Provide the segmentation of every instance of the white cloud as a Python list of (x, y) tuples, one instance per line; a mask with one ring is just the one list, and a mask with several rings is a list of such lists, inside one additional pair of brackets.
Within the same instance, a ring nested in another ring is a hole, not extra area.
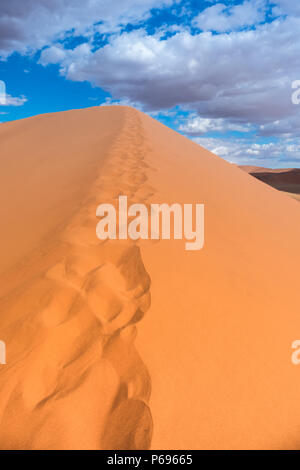
[(66, 53), (62, 46), (54, 45), (43, 50), (41, 54), (40, 60), (39, 62), (43, 65), (62, 63), (66, 56)]
[[(2, 101), (4, 102), (0, 102), (0, 107), (1, 105), (6, 106), (14, 106), (18, 107), (23, 105), (28, 101), (26, 97), (24, 96), (18, 97), (14, 97), (8, 94), (5, 95), (5, 100)], [(5, 113), (0, 113), (3, 114)]]
[(107, 97), (104, 102), (99, 105), (102, 106), (127, 106), (134, 107), (137, 109), (139, 109), (139, 105), (138, 103), (134, 103), (129, 100), (125, 98), (125, 99), (114, 100), (113, 98)]
[[(262, 144), (257, 148), (249, 142), (208, 139), (209, 145), (215, 145), (216, 152), (225, 156), (233, 153), (233, 158), (246, 159), (268, 159), (272, 156), (279, 161), (286, 154), (293, 161), (299, 158), (299, 144), (291, 138), (300, 136), (300, 107), (291, 103), (291, 83), (295, 80), (300, 80), (300, 63), (298, 59), (300, 39), (300, 4), (294, 0), (243, 0), (241, 4), (212, 2), (212, 6), (197, 15), (192, 24), (201, 29), (192, 33), (188, 25), (164, 25), (159, 27), (154, 35), (150, 35), (142, 28), (123, 33), (121, 27), (130, 22), (137, 24), (151, 15), (151, 8), (180, 3), (176, 0), (115, 0), (111, 3), (104, 0), (27, 0), (11, 0), (0, 4), (0, 56), (7, 56), (14, 50), (24, 53), (43, 48), (40, 58), (40, 64), (59, 64), (61, 74), (73, 81), (87, 81), (110, 92), (112, 97), (106, 104), (131, 104), (153, 114), (164, 113), (177, 107), (193, 113), (186, 122), (181, 123), (180, 130), (192, 136), (199, 136), (209, 132), (246, 132), (257, 128), (258, 136), (266, 137), (275, 136), (287, 138), (287, 145), (278, 140), (276, 145)], [(84, 34), (87, 42), (73, 49), (66, 49), (56, 41), (64, 38), (68, 34)], [(98, 32), (109, 32), (108, 44), (95, 51), (92, 46), (94, 35)], [(278, 18), (269, 23), (262, 24), (266, 13), (266, 8), (274, 5), (273, 12)]]
[(279, 15), (293, 15), (295, 16), (300, 15), (300, 6), (299, 1), (295, 0), (274, 0), (272, 3), (276, 5), (276, 6), (273, 11), (274, 11), (274, 14)]
[(270, 122), (259, 127), (259, 135), (266, 136), (279, 136), (285, 138), (290, 138), (294, 136), (300, 136), (300, 119), (288, 118), (290, 117), (283, 119)]
[(265, 19), (266, 0), (245, 0), (243, 3), (228, 7), (222, 3), (218, 3), (206, 9), (194, 19), (193, 24), (204, 31), (226, 32), (254, 25), (259, 23)]
[(180, 125), (178, 129), (188, 135), (202, 135), (208, 132), (225, 132), (229, 131), (246, 132), (250, 132), (251, 128), (249, 125), (241, 125), (237, 123), (231, 123), (222, 118), (210, 119), (212, 118), (203, 118), (196, 116), (190, 116), (185, 123)]
[(283, 140), (274, 142), (260, 143), (254, 143), (251, 141), (244, 139), (234, 139), (236, 140), (198, 137), (193, 139), (197, 143), (210, 151), (232, 163), (272, 167), (292, 167), (300, 164), (300, 141), (297, 139)]
[(167, 5), (171, 5), (176, 0), (114, 0), (110, 2), (106, 0), (25, 0), (0, 1), (0, 57), (6, 57), (14, 51), (24, 53), (40, 49), (46, 45), (50, 45), (53, 40), (64, 37), (66, 32), (71, 30), (76, 34), (91, 35), (97, 31), (102, 33), (117, 31), (123, 26), (129, 23), (136, 23), (149, 17), (152, 8), (160, 8)]
[(88, 45), (82, 45), (73, 50), (46, 49), (41, 56), (42, 63), (60, 61), (61, 71), (67, 78), (77, 81), (88, 81), (110, 92), (115, 100), (123, 99), (136, 104), (148, 111), (155, 111), (172, 108), (178, 106), (197, 113), (202, 118), (209, 119), (207, 127), (215, 126), (229, 129), (233, 126), (262, 126), (260, 132), (264, 135), (273, 123), (279, 120), (283, 127), (276, 126), (276, 135), (285, 130), (287, 123), (296, 131), (300, 133), (296, 122), (300, 122), (300, 106), (293, 105), (291, 99), (291, 82), (300, 78), (300, 64), (297, 59), (300, 41), (300, 18), (289, 17), (269, 24), (260, 25), (254, 30), (215, 35), (205, 32), (193, 35), (186, 30), (164, 40), (158, 34), (151, 36), (141, 29), (112, 36), (107, 45), (93, 53)]

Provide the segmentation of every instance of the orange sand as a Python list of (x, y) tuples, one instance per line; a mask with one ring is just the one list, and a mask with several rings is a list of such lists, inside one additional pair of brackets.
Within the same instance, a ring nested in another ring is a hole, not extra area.
[(295, 199), (300, 200), (300, 169), (293, 168), (281, 169), (270, 169), (261, 167), (245, 166), (240, 166), (240, 168), (258, 179), (271, 186), (279, 190), (284, 192)]
[[(136, 449), (143, 448), (166, 449), (299, 448), (300, 405), (299, 401), (300, 369), (291, 363), (291, 343), (300, 337), (300, 296), (298, 276), (300, 261), (300, 204), (257, 180), (138, 111), (124, 107), (105, 107), (41, 116), (0, 126), (0, 173), (1, 211), (0, 338), (7, 344), (7, 365), (0, 365), (0, 449)], [(99, 241), (96, 237), (96, 207), (103, 202), (114, 202), (119, 194), (126, 194), (131, 202), (205, 203), (205, 248), (198, 252), (185, 252), (184, 241)]]

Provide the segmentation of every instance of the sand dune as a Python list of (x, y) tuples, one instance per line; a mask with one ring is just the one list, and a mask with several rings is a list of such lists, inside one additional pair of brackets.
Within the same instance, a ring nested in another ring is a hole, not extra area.
[[(298, 203), (257, 180), (138, 111), (125, 107), (103, 107), (42, 116), (0, 126), (0, 192), (5, 204), (1, 209), (0, 339), (7, 344), (7, 364), (0, 367), (0, 449), (164, 449), (299, 448), (300, 405), (298, 400), (300, 381), (299, 370), (291, 361), (291, 343), (300, 336), (298, 267), (300, 263), (300, 207)], [(96, 207), (103, 202), (114, 203), (120, 194), (127, 195), (130, 202), (205, 203), (205, 249), (195, 252), (186, 252), (183, 240), (99, 241), (96, 236)]]
[(260, 167), (240, 166), (241, 169), (247, 172), (261, 181), (281, 191), (286, 193), (296, 199), (300, 201), (300, 169), (293, 168), (285, 169), (271, 169)]

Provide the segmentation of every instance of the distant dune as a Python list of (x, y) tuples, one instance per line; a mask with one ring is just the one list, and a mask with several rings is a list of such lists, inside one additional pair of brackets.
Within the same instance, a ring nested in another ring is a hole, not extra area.
[[(128, 107), (99, 107), (36, 117), (0, 125), (0, 193), (1, 197), (0, 318), (0, 337), (7, 345), (7, 364), (0, 367), (0, 449), (252, 449), (295, 449), (300, 447), (299, 368), (291, 362), (292, 342), (300, 337), (299, 245), (300, 235), (300, 204), (296, 202), (147, 116)], [(202, 251), (189, 252), (184, 249), (185, 240), (101, 241), (96, 238), (96, 209), (99, 203), (115, 203), (120, 194), (128, 196), (130, 202), (157, 203), (205, 203), (205, 247)]]
[(271, 169), (260, 167), (248, 166), (240, 166), (240, 168), (263, 182), (279, 190), (287, 193), (291, 196), (300, 201), (300, 169), (291, 168), (287, 169)]

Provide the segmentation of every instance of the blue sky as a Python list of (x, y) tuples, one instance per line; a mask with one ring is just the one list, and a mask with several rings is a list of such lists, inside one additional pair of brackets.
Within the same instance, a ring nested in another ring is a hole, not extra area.
[(300, 106), (292, 103), (292, 82), (300, 79), (299, 47), (300, 43), (300, 3), (293, 0), (238, 0), (234, 1), (194, 0), (85, 0), (11, 0), (0, 4), (0, 79), (6, 84), (6, 104), (0, 104), (0, 121), (4, 122), (44, 113), (109, 104), (128, 104), (138, 108), (230, 161), (236, 163), (275, 167), (300, 167)]

